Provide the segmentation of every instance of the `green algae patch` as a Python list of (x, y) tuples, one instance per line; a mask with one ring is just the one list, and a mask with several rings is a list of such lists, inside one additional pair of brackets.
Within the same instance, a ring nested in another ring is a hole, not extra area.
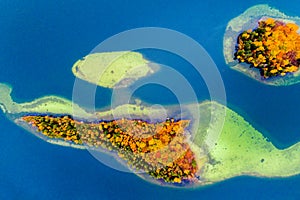
[(137, 80), (143, 77), (145, 77), (153, 73), (159, 69), (158, 65), (156, 65), (143, 58), (142, 54), (136, 52), (124, 51), (119, 52), (112, 52), (96, 53), (85, 56), (83, 59), (79, 60), (73, 65), (72, 70), (73, 74), (78, 78), (97, 85), (103, 87), (111, 88), (126, 87), (130, 85)]
[(281, 150), (277, 148), (266, 138), (262, 134), (256, 130), (242, 117), (228, 108), (226, 112), (226, 117), (223, 129), (218, 140), (215, 144), (215, 147), (211, 149), (208, 154), (208, 160), (200, 173), (202, 178), (203, 184), (212, 183), (216, 182), (237, 176), (245, 175), (261, 177), (286, 177), (296, 175), (300, 173), (300, 142), (286, 149)]
[[(295, 24), (300, 25), (300, 17), (292, 17), (288, 16), (276, 9), (272, 8), (267, 5), (258, 5), (252, 7), (248, 9), (243, 13), (229, 22), (226, 29), (223, 40), (223, 52), (226, 62), (229, 66), (232, 69), (240, 72), (251, 78), (264, 84), (278, 86), (285, 86), (295, 84), (300, 82), (300, 72), (298, 69), (295, 73), (294, 70), (286, 70), (294, 73), (281, 73), (277, 76), (269, 77), (274, 74), (281, 70), (281, 66), (277, 66), (277, 71), (272, 69), (268, 69), (261, 65), (261, 70), (256, 69), (256, 66), (252, 67), (248, 64), (243, 62), (239, 63), (238, 59), (235, 59), (236, 55), (235, 56), (239, 35), (245, 31), (254, 29), (258, 27), (258, 22), (266, 19), (271, 18), (279, 22)], [(266, 71), (273, 73), (263, 74), (262, 76), (261, 72), (265, 72)], [(287, 52), (287, 54), (291, 54), (291, 52)], [(294, 68), (298, 68), (298, 64)]]
[(6, 114), (14, 118), (13, 116), (23, 113), (37, 113), (52, 114), (50, 113), (57, 114), (62, 114), (73, 115), (73, 109), (75, 109), (77, 114), (83, 117), (91, 117), (92, 115), (77, 105), (66, 99), (62, 97), (54, 96), (47, 96), (39, 98), (31, 102), (24, 103), (20, 103), (14, 102), (11, 96), (12, 88), (6, 84), (0, 83), (0, 109)]
[(0, 83), (0, 108), (4, 113), (17, 112), (20, 110), (20, 107), (14, 103), (11, 97), (12, 87), (8, 85), (3, 83)]
[(120, 105), (114, 108), (96, 112), (89, 112), (82, 108), (80, 106), (65, 98), (53, 95), (46, 96), (33, 100), (32, 102), (18, 103), (13, 100), (11, 96), (12, 89), (11, 85), (0, 83), (0, 108), (4, 114), (10, 115), (13, 119), (20, 115), (33, 113), (38, 114), (71, 115), (77, 118), (84, 118), (90, 120), (101, 119), (105, 119), (110, 120), (114, 118), (122, 118), (126, 117), (141, 118), (145, 118), (150, 115), (157, 115), (162, 112), (159, 108), (152, 108), (145, 106), (141, 103), (137, 104), (126, 104)]

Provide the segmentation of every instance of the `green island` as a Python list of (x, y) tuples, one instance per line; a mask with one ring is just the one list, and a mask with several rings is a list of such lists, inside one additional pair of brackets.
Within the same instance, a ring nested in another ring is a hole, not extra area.
[(72, 70), (73, 74), (78, 78), (100, 86), (110, 88), (127, 87), (137, 80), (143, 77), (148, 76), (153, 73), (159, 70), (159, 65), (156, 65), (143, 58), (143, 56), (141, 53), (128, 51), (121, 51), (119, 52), (108, 52), (96, 53), (90, 54), (79, 60), (73, 65)]
[[(143, 172), (136, 173), (139, 177), (156, 184), (173, 187), (197, 187), (212, 184), (234, 177), (244, 175), (262, 177), (289, 177), (300, 173), (300, 142), (286, 149), (278, 149), (265, 137), (253, 127), (241, 116), (229, 108), (217, 102), (211, 101), (206, 101), (196, 104), (189, 104), (177, 106), (166, 106), (168, 119), (152, 122), (148, 120), (148, 114), (160, 112), (143, 103), (133, 104), (126, 104), (107, 110), (96, 111), (92, 113), (66, 99), (56, 96), (46, 96), (27, 103), (16, 103), (11, 96), (12, 88), (6, 84), (0, 84), (0, 107), (4, 114), (17, 125), (25, 129), (40, 138), (50, 143), (82, 149), (89, 149), (109, 154), (121, 163), (126, 165), (133, 172)], [(124, 112), (130, 112), (132, 119), (121, 117)], [(195, 113), (199, 114), (202, 118), (198, 122)]]
[(250, 8), (240, 15), (229, 22), (226, 29), (223, 40), (223, 52), (226, 62), (231, 69), (238, 71), (264, 84), (276, 86), (285, 86), (295, 84), (300, 82), (300, 73), (299, 69), (300, 61), (300, 38), (299, 31), (300, 17), (290, 17), (279, 11), (266, 5), (258, 5)]

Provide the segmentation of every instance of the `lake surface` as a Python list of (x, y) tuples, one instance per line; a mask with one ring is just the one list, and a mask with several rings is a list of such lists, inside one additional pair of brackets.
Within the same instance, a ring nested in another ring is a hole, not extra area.
[[(300, 125), (298, 117), (300, 110), (300, 84), (287, 87), (274, 87), (261, 84), (229, 68), (225, 63), (222, 51), (223, 36), (227, 23), (250, 7), (260, 3), (267, 3), (288, 15), (295, 16), (299, 15), (300, 4), (296, 1), (283, 2), (263, 1), (234, 1), (226, 2), (218, 0), (201, 2), (196, 0), (187, 2), (131, 1), (114, 0), (110, 1), (57, 1), (32, 1), (2, 0), (0, 4), (0, 55), (0, 81), (13, 85), (13, 97), (19, 102), (30, 101), (41, 96), (54, 94), (71, 99), (75, 77), (71, 71), (73, 63), (90, 52), (97, 44), (111, 36), (126, 30), (141, 27), (162, 27), (172, 29), (186, 34), (202, 45), (214, 60), (222, 76), (225, 86), (228, 106), (237, 112), (272, 141), (279, 148), (285, 148), (300, 140)], [(1, 141), (0, 154), (0, 199), (149, 199), (300, 199), (300, 176), (282, 179), (268, 179), (248, 177), (238, 177), (209, 186), (196, 189), (178, 189), (161, 187), (147, 182), (133, 174), (120, 172), (101, 164), (86, 151), (49, 144), (35, 137), (12, 123), (1, 113), (0, 118), (0, 137)], [(172, 67), (184, 74), (195, 90), (200, 100), (210, 99), (206, 87), (201, 77), (189, 72), (189, 65), (182, 59), (167, 54), (148, 51), (144, 54), (150, 59)], [(170, 92), (156, 86), (149, 86), (137, 91), (137, 96), (150, 103), (174, 104), (174, 97)], [(96, 99), (97, 107), (109, 106), (111, 90), (98, 87)]]

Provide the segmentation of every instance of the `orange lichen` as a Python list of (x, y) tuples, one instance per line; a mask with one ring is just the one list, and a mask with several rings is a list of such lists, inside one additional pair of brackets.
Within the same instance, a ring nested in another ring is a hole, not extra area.
[(235, 58), (239, 60), (239, 62), (245, 62), (252, 65), (252, 67), (259, 68), (262, 76), (266, 78), (274, 76), (283, 76), (288, 73), (295, 72), (299, 69), (300, 59), (300, 35), (297, 33), (298, 27), (296, 24), (290, 23), (284, 23), (280, 21), (275, 20), (271, 18), (267, 18), (269, 19), (259, 21), (259, 25), (257, 29), (245, 31), (239, 35), (238, 39), (238, 43), (237, 50), (235, 54)]

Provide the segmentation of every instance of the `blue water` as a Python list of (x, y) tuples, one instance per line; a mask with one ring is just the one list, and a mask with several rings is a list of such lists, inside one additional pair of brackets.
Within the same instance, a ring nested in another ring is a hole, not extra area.
[[(227, 98), (229, 106), (240, 113), (258, 129), (271, 139), (277, 147), (283, 148), (291, 145), (300, 140), (300, 125), (298, 121), (300, 93), (300, 84), (288, 87), (272, 87), (263, 85), (229, 69), (224, 62), (222, 51), (222, 38), (227, 22), (241, 13), (249, 7), (259, 3), (268, 3), (289, 15), (299, 15), (300, 4), (296, 1), (283, 2), (261, 1), (234, 1), (227, 2), (219, 0), (207, 1), (172, 2), (146, 1), (125, 1), (117, 0), (105, 1), (61, 0), (41, 1), (34, 0), (30, 1), (2, 0), (0, 4), (0, 82), (10, 83), (14, 88), (13, 96), (18, 101), (29, 101), (44, 95), (55, 94), (68, 98), (72, 97), (74, 78), (70, 70), (73, 63), (79, 58), (89, 53), (98, 43), (119, 32), (138, 27), (153, 26), (173, 29), (188, 35), (204, 46), (216, 63), (225, 83)], [(1, 113), (0, 118), (0, 199), (222, 199), (300, 199), (300, 176), (283, 179), (265, 179), (246, 177), (235, 178), (210, 186), (192, 190), (163, 188), (149, 183), (132, 174), (118, 172), (101, 164), (86, 151), (73, 149), (49, 144), (29, 134), (9, 121)], [(197, 77), (185, 73), (201, 99), (206, 99), (207, 95), (204, 85)], [(108, 105), (111, 90), (99, 88), (97, 92), (97, 100), (100, 106)], [(147, 101), (167, 103), (165, 98), (146, 96)], [(165, 61), (168, 65), (178, 69), (184, 67), (179, 65), (180, 61)]]

